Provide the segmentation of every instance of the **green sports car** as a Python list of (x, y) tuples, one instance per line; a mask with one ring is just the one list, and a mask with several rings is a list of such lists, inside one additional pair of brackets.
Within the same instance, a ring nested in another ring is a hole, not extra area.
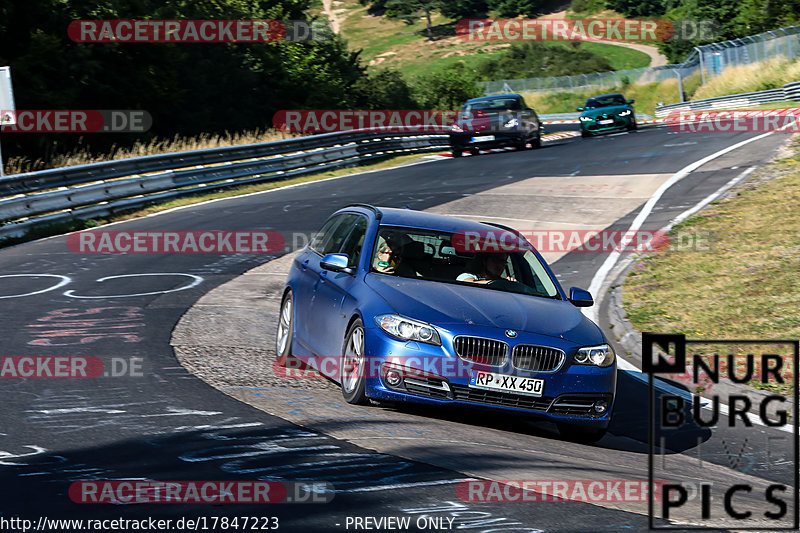
[(632, 105), (635, 100), (626, 100), (622, 94), (615, 93), (596, 96), (589, 98), (584, 106), (576, 109), (582, 113), (579, 117), (581, 133), (582, 137), (588, 137), (594, 134), (615, 131), (637, 129), (634, 111)]

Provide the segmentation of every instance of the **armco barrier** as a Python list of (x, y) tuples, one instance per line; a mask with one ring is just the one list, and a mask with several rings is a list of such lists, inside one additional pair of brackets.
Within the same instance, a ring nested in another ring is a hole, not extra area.
[(783, 86), (782, 88), (704, 99), (657, 107), (655, 111), (656, 117), (662, 118), (673, 112), (680, 111), (723, 109), (731, 109), (789, 100), (795, 100), (800, 101), (800, 82), (793, 82)]
[(281, 141), (148, 156), (8, 176), (0, 182), (0, 239), (20, 235), (32, 227), (68, 220), (101, 217), (147, 205), (153, 202), (228, 187), (262, 182), (352, 165), (391, 154), (424, 152), (441, 149), (449, 144), (445, 129), (433, 127), (428, 132), (366, 131), (353, 131), (316, 135)]

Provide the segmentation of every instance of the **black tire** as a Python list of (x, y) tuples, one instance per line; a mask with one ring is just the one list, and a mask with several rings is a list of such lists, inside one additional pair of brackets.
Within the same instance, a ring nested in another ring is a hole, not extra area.
[(581, 137), (583, 138), (587, 138), (591, 137), (591, 133), (587, 132), (589, 131), (581, 130)]
[[(369, 403), (365, 393), (366, 369), (366, 357), (364, 353), (364, 327), (361, 319), (357, 318), (348, 329), (344, 342), (340, 363), (341, 385), (343, 398), (348, 404), (363, 405)], [(354, 358), (358, 360), (360, 355), (359, 365), (353, 366)]]
[(590, 443), (596, 442), (603, 438), (607, 432), (607, 428), (589, 428), (577, 425), (569, 424), (558, 424), (559, 433), (564, 439), (577, 442)]
[(542, 144), (541, 135), (537, 135), (531, 142), (531, 149), (537, 149), (541, 148)]
[(276, 353), (278, 365), (282, 367), (286, 367), (287, 359), (291, 357), (292, 353), (293, 323), (293, 314), (294, 308), (292, 291), (287, 291), (282, 300), (278, 320), (278, 326), (276, 334)]
[(628, 131), (637, 130), (638, 128), (638, 126), (634, 119), (632, 123), (628, 128)]
[(469, 151), (472, 156), (478, 156), (480, 153), (479, 149), (475, 148), (470, 148)]
[(452, 149), (451, 147), (451, 153), (453, 158), (458, 158), (462, 157), (463, 148), (457, 148), (453, 147)]

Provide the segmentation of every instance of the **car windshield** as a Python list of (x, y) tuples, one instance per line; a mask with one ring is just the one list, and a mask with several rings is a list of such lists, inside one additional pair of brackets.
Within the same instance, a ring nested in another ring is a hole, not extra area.
[(464, 106), (464, 111), (476, 111), (499, 112), (509, 110), (515, 111), (521, 109), (520, 101), (516, 98), (509, 98), (497, 98), (481, 100), (471, 102), (467, 102)]
[(370, 266), (371, 272), (402, 277), (474, 286), (503, 291), (560, 299), (556, 286), (529, 243), (512, 232), (498, 228), (485, 231), (450, 233), (391, 226), (382, 226), (378, 233)]
[(586, 103), (585, 108), (598, 108), (611, 106), (624, 105), (628, 104), (622, 95), (608, 95), (606, 96), (602, 96), (589, 98)]

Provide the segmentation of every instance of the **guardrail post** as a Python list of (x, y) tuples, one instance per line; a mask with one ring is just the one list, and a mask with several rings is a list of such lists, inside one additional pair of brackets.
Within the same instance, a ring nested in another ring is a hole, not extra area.
[(788, 57), (789, 59), (793, 59), (793, 52), (791, 44), (791, 37), (784, 29), (784, 33), (786, 34), (787, 47), (788, 53)]
[(698, 51), (700, 63), (700, 67), (702, 80), (702, 84), (705, 84), (706, 82), (705, 70), (704, 65), (704, 55), (702, 51), (699, 47), (694, 47), (694, 49)]
[(678, 81), (679, 96), (680, 100), (678, 100), (682, 103), (685, 101), (684, 98), (683, 92), (682, 77), (680, 72), (677, 68), (674, 71), (677, 77)]

